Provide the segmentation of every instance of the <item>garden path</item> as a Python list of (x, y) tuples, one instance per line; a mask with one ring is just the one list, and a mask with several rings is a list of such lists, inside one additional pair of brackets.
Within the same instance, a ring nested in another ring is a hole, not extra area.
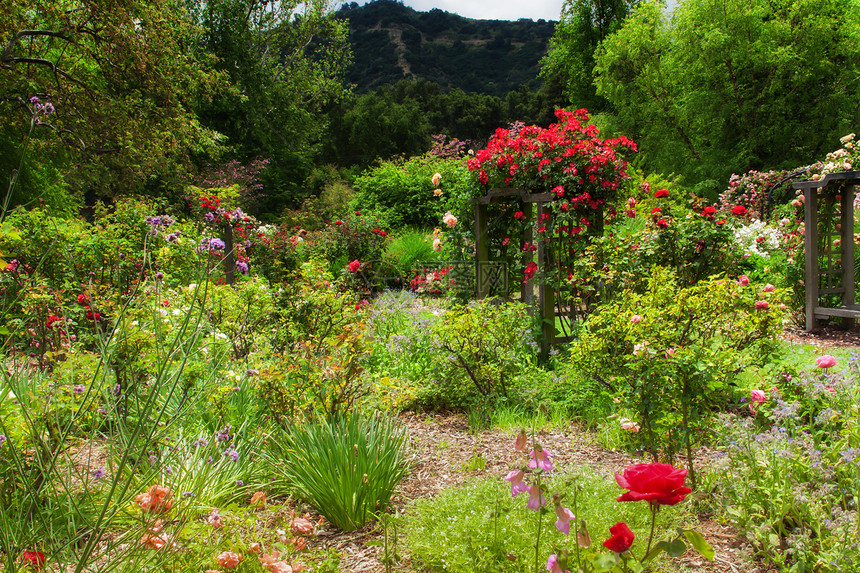
[[(496, 477), (500, 479), (513, 467), (521, 463), (522, 454), (513, 449), (514, 431), (492, 430), (472, 434), (464, 416), (415, 413), (403, 413), (400, 418), (403, 425), (408, 428), (412, 441), (413, 471), (401, 485), (393, 501), (394, 507), (408, 513), (411, 500), (436, 496), (442, 490), (459, 486), (474, 477)], [(539, 434), (539, 442), (553, 451), (555, 466), (563, 469), (586, 465), (610, 479), (614, 472), (641, 461), (621, 452), (607, 450), (596, 443), (594, 434), (572, 423), (566, 428), (543, 431)], [(728, 573), (772, 573), (766, 567), (748, 563), (742, 555), (750, 549), (745, 541), (737, 537), (731, 528), (719, 524), (703, 514), (696, 529), (703, 534), (716, 551), (717, 560), (712, 564), (695, 553), (690, 553), (678, 560), (677, 572)], [(370, 525), (362, 530), (350, 533), (340, 533), (315, 540), (329, 548), (336, 548), (343, 556), (341, 570), (352, 573), (377, 573), (385, 570), (382, 560), (382, 529)], [(416, 568), (403, 553), (403, 547), (397, 547), (401, 560), (392, 567), (392, 571), (415, 572)]]

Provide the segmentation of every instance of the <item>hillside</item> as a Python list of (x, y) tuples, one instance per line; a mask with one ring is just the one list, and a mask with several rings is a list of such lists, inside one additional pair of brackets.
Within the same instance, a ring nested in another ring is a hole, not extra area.
[(554, 21), (522, 19), (517, 21), (469, 19), (437, 9), (426, 12), (419, 12), (394, 0), (378, 0), (359, 7), (355, 2), (343, 5), (336, 17), (348, 20), (354, 61), (348, 77), (358, 92), (365, 92), (404, 78), (419, 78), (434, 82), (444, 87), (502, 97), (524, 85), (531, 89), (539, 88), (540, 63), (554, 30)]

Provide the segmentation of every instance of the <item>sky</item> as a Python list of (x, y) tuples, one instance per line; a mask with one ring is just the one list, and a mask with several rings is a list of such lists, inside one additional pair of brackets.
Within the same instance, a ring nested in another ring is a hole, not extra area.
[[(517, 20), (522, 18), (551, 20), (558, 21), (561, 10), (563, 0), (403, 0), (403, 4), (416, 10), (425, 12), (435, 8), (469, 18), (482, 19)], [(357, 0), (359, 4), (364, 5), (368, 0)]]

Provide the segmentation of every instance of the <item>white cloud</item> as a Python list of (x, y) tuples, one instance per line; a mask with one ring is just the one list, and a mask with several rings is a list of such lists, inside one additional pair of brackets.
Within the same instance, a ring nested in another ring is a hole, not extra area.
[[(522, 18), (551, 20), (558, 21), (560, 14), (563, 0), (496, 0), (492, 1), (484, 0), (403, 0), (403, 4), (424, 12), (436, 8), (470, 18), (483, 19), (517, 20)], [(367, 1), (359, 1), (360, 5)]]

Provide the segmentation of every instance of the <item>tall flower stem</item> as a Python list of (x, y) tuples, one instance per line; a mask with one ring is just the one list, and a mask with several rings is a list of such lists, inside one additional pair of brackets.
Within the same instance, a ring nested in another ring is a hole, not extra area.
[(650, 531), (648, 540), (647, 547), (645, 554), (646, 558), (650, 554), (651, 546), (655, 530), (656, 516), (660, 506), (657, 502), (651, 501), (650, 506), (652, 517)]

